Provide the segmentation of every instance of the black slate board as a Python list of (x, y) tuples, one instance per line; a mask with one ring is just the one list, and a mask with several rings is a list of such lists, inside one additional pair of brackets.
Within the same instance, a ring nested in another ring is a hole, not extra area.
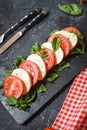
[[(21, 55), (25, 57), (28, 56), (30, 48), (36, 41), (38, 41), (42, 43), (45, 42), (48, 37), (50, 32), (54, 29), (62, 29), (63, 27), (70, 26), (75, 26), (80, 29), (85, 36), (85, 40), (87, 40), (87, 28), (84, 27), (86, 27), (87, 19), (87, 12), (85, 11), (87, 7), (87, 5), (81, 5), (84, 9), (84, 11), (82, 15), (77, 17), (65, 14), (59, 10), (58, 11), (57, 4), (59, 2), (61, 2), (66, 3), (62, 0), (62, 1), (55, 0), (52, 4), (52, 0), (48, 2), (46, 0), (39, 2), (36, 0), (34, 1), (32, 0), (32, 6), (35, 7), (33, 8), (40, 7), (46, 8), (50, 10), (50, 14), (48, 18), (44, 19), (41, 23), (37, 25), (26, 33), (26, 35), (19, 40), (13, 45), (5, 52), (1, 55), (0, 56), (0, 66), (1, 64), (0, 71), (0, 80), (4, 79), (3, 78), (3, 74), (7, 68), (12, 69), (13, 69), (13, 65), (15, 58), (17, 55)], [(79, 72), (87, 65), (87, 60), (86, 62), (87, 56), (87, 49), (85, 53), (85, 54), (77, 56), (79, 57), (74, 56), (67, 58), (67, 61), (69, 61), (71, 65), (70, 69), (66, 69), (60, 73), (59, 72), (60, 78), (56, 80), (53, 84), (49, 84), (47, 85), (48, 89), (49, 90), (45, 93), (38, 96), (38, 98), (31, 106), (26, 112), (22, 111), (19, 110), (14, 108), (14, 109), (5, 105), (5, 99), (2, 95), (2, 89), (0, 92), (0, 99), (2, 103), (13, 117), (17, 122), (21, 124), (25, 122), (26, 120), (30, 118), (43, 106), (56, 94), (62, 89), (63, 89), (66, 84)], [(3, 23), (4, 26), (3, 27), (1, 31), (1, 33), (12, 24), (16, 22), (26, 14), (24, 13), (29, 13), (27, 12), (31, 11), (31, 5), (28, 4), (28, 6), (26, 10), (23, 10), (23, 3), (21, 3), (20, 0), (17, 6), (16, 4), (15, 9), (12, 6), (14, 2), (9, 4), (10, 8), (6, 15), (8, 16), (10, 15), (9, 19), (7, 19), (7, 25)], [(4, 16), (6, 12), (3, 12), (3, 20), (5, 18), (7, 17), (5, 16)], [(11, 14), (10, 9), (14, 10)], [(18, 13), (20, 9), (20, 14), (19, 16)], [(19, 6), (20, 2), (21, 4), (21, 6)], [(68, 2), (67, 0), (66, 4)], [(13, 20), (12, 18), (13, 16)]]

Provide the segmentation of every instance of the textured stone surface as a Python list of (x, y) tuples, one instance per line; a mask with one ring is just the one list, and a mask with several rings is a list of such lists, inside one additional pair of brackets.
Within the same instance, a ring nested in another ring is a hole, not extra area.
[[(62, 29), (63, 27), (70, 26), (75, 26), (79, 28), (85, 35), (87, 41), (87, 27), (86, 29), (87, 21), (87, 4), (83, 4), (78, 1), (80, 0), (73, 0), (73, 3), (76, 3), (82, 6), (83, 8), (83, 14), (80, 16), (72, 16), (65, 14), (58, 9), (57, 4), (60, 3), (72, 3), (72, 0), (66, 0), (68, 1), (62, 0), (48, 0), (50, 1), (44, 0), (0, 0), (0, 34), (1, 34), (12, 25), (19, 21), (20, 19), (29, 13), (32, 9), (39, 8), (44, 8), (49, 10), (50, 11), (50, 15), (40, 23), (27, 32), (25, 35), (14, 44), (6, 51), (1, 55), (0, 56), (0, 66), (4, 66), (9, 68), (13, 68), (13, 64), (16, 57), (16, 56), (21, 55), (25, 57), (29, 54), (30, 47), (37, 41), (38, 41), (41, 43), (45, 42), (48, 37), (50, 32), (55, 29)], [(0, 102), (0, 130), (42, 130), (45, 126), (52, 125), (52, 124), (58, 113), (61, 107), (69, 89), (70, 88), (66, 86), (70, 86), (71, 83), (69, 84), (64, 87), (67, 88), (62, 90), (56, 95), (55, 95), (53, 99), (49, 101), (46, 105), (29, 120), (23, 125), (21, 125), (17, 124), (14, 120), (9, 114), (2, 104)], [(6, 40), (12, 36), (11, 34)], [(13, 34), (17, 31), (19, 30), (16, 30)], [(21, 28), (22, 27), (18, 28), (21, 29)], [(28, 47), (29, 45), (29, 49)]]

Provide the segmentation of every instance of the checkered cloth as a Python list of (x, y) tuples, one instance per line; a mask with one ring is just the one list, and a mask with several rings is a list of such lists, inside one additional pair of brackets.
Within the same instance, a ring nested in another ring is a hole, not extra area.
[(84, 68), (76, 77), (73, 82), (73, 84), (72, 84), (68, 94), (60, 111), (57, 117), (52, 126), (54, 128), (57, 130), (59, 129), (60, 130), (87, 130), (87, 68)]

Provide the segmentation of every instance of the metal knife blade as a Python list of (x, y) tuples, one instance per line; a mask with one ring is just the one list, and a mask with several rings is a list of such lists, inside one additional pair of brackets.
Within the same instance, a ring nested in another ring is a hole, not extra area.
[(29, 29), (30, 29), (35, 25), (38, 23), (48, 15), (48, 11), (47, 10), (43, 10), (45, 11), (41, 11), (43, 12), (39, 14), (28, 23), (26, 27), (25, 27), (14, 35), (14, 36), (7, 41), (4, 45), (0, 47), (0, 54), (1, 54), (15, 42), (20, 38), (22, 37), (25, 32)]

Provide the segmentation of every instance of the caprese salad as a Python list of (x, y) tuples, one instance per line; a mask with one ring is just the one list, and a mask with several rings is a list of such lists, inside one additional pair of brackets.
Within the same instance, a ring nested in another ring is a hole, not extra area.
[[(4, 94), (6, 98), (13, 97), (17, 99), (18, 99), (24, 95), (26, 95), (30, 91), (33, 86), (34, 88), (36, 84), (40, 81), (44, 79), (48, 71), (50, 71), (54, 67), (63, 61), (64, 58), (72, 52), (73, 53), (77, 51), (79, 51), (79, 53), (84, 53), (84, 50), (85, 46), (83, 43), (83, 36), (82, 34), (77, 28), (73, 27), (67, 27), (59, 31), (57, 31), (52, 34), (51, 35), (46, 42), (40, 45), (41, 44), (37, 44), (33, 46), (32, 46), (31, 50), (31, 54), (24, 60), (20, 63), (19, 67), (14, 69), (10, 75), (5, 78), (3, 86)], [(78, 47), (80, 43), (81, 47), (79, 49)]]

